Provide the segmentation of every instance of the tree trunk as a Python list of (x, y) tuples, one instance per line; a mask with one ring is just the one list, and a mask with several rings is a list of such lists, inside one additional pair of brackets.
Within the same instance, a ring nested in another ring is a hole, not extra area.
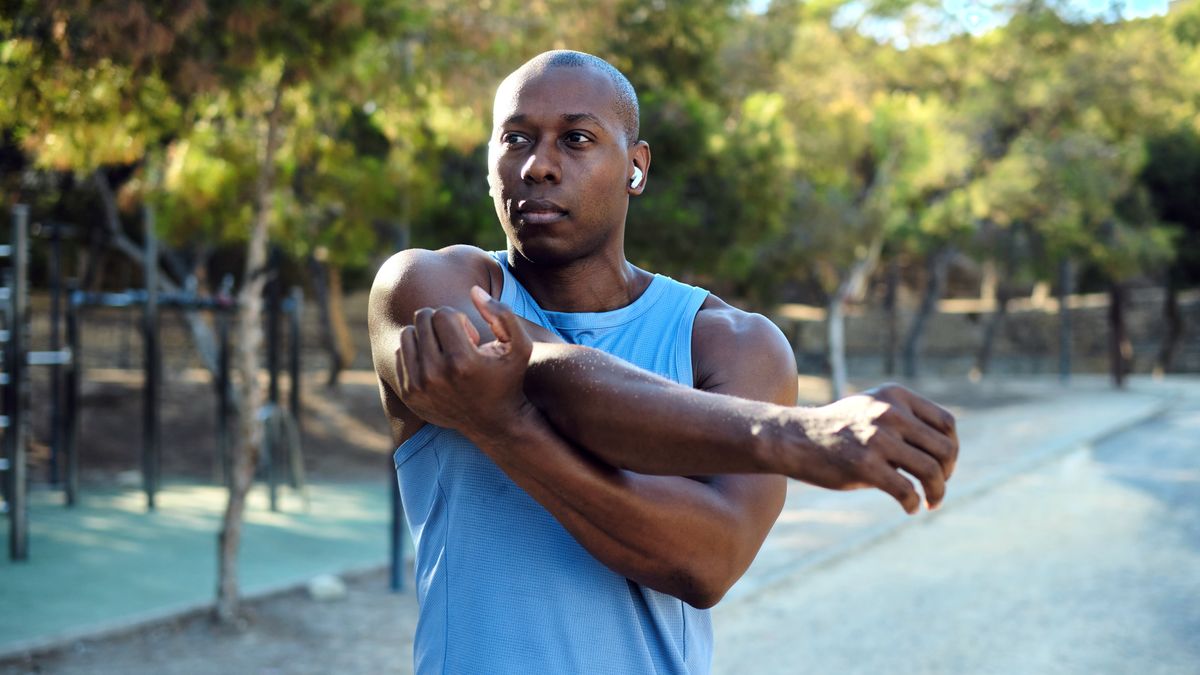
[(282, 75), (275, 89), (273, 103), (267, 118), (265, 150), (255, 189), (255, 211), (248, 245), (243, 282), (238, 294), (236, 333), (236, 366), (240, 376), (240, 411), (237, 417), (239, 433), (232, 448), (230, 492), (219, 535), (217, 594), (215, 612), (217, 620), (223, 623), (231, 623), (238, 617), (240, 600), (237, 570), (237, 561), (246, 496), (252, 483), (262, 442), (262, 425), (257, 413), (263, 402), (263, 389), (259, 380), (259, 350), (263, 340), (261, 319), (267, 260), (267, 243), (276, 150), (279, 144), (279, 129), (282, 113), (281, 99), (286, 80)]
[[(93, 184), (96, 188), (103, 206), (104, 221), (108, 232), (110, 246), (132, 260), (144, 269), (149, 264), (159, 264), (159, 261), (146, 261), (144, 249), (126, 235), (121, 224), (111, 186), (102, 168), (93, 173)], [(217, 343), (211, 327), (197, 310), (184, 310), (182, 314), (202, 363), (215, 379), (218, 365)], [(167, 262), (176, 278), (186, 278), (186, 272), (179, 274), (184, 267), (175, 256), (160, 250), (159, 259)], [(165, 275), (158, 275), (158, 285), (160, 290), (171, 293), (179, 293), (183, 288)]]
[(888, 377), (894, 377), (896, 370), (896, 358), (899, 335), (897, 303), (897, 297), (899, 282), (899, 266), (895, 260), (890, 260), (887, 266), (886, 281), (886, 289), (884, 299), (884, 307), (886, 326), (886, 342), (884, 346), (884, 374)]
[(1059, 277), (1059, 373), (1060, 381), (1065, 384), (1069, 381), (1071, 370), (1071, 352), (1072, 348), (1071, 325), (1071, 313), (1068, 300), (1073, 292), (1073, 272), (1070, 260), (1065, 259), (1060, 262)]
[(828, 356), (831, 372), (832, 398), (836, 400), (846, 396), (848, 387), (848, 376), (845, 359), (844, 320), (845, 303), (862, 296), (867, 281), (877, 262), (882, 246), (882, 234), (872, 241), (864, 257), (855, 262), (830, 301), (827, 312)]
[(1110, 329), (1109, 349), (1110, 353), (1110, 364), (1114, 385), (1118, 388), (1123, 388), (1128, 374), (1132, 352), (1130, 343), (1126, 331), (1124, 309), (1126, 290), (1122, 283), (1118, 281), (1111, 281), (1109, 289), (1109, 310), (1108, 314)]
[(321, 321), (322, 333), (322, 343), (330, 359), (330, 368), (327, 380), (327, 386), (334, 389), (337, 385), (341, 371), (350, 366), (355, 356), (354, 343), (345, 317), (340, 269), (321, 261), (314, 256), (310, 256), (309, 263)]
[(930, 275), (923, 298), (906, 337), (904, 348), (904, 374), (906, 378), (915, 379), (918, 375), (918, 361), (919, 347), (927, 321), (934, 312), (943, 292), (950, 253), (949, 249), (940, 249), (931, 256)]
[(1183, 331), (1183, 323), (1178, 300), (1178, 284), (1175, 273), (1168, 271), (1164, 291), (1164, 319), (1166, 325), (1154, 373), (1159, 376), (1171, 372), (1173, 362), (1178, 349)]
[(101, 271), (106, 261), (109, 249), (105, 244), (105, 237), (103, 232), (89, 227), (88, 247), (80, 252), (78, 277), (80, 281), (79, 288), (85, 291), (95, 290), (99, 282)]
[(996, 335), (1006, 318), (1010, 295), (1007, 285), (1002, 282), (996, 282), (993, 287), (995, 302), (995, 308), (989, 318), (984, 334), (980, 350), (977, 356), (974, 372), (980, 378), (988, 373), (993, 352)]
[(829, 303), (827, 313), (828, 353), (831, 376), (831, 394), (833, 400), (839, 400), (846, 395), (848, 380), (845, 360), (844, 313), (845, 299), (840, 288)]

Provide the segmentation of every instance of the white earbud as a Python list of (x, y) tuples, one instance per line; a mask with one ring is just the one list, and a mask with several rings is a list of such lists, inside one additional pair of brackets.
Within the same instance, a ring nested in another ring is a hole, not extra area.
[(640, 184), (643, 177), (643, 173), (641, 169), (635, 166), (633, 175), (630, 181), (630, 188), (637, 188)]

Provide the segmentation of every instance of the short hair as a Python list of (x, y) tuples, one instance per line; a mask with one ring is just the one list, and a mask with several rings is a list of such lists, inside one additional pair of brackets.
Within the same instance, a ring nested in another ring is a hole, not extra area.
[(592, 67), (609, 78), (617, 92), (616, 109), (626, 133), (628, 142), (633, 143), (639, 139), (640, 109), (637, 94), (633, 86), (623, 73), (605, 60), (591, 54), (569, 50), (553, 50), (535, 56), (520, 69), (535, 68), (545, 69), (561, 67), (569, 68)]

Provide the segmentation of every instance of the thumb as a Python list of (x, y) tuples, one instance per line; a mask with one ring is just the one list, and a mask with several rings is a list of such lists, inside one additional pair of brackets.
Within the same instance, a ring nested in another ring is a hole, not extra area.
[(511, 334), (502, 318), (503, 313), (512, 314), (504, 304), (494, 300), (488, 293), (478, 286), (473, 286), (470, 292), (471, 300), (489, 326), (498, 341), (506, 343), (511, 342)]
[(479, 287), (475, 285), (471, 292), (472, 300), (495, 335), (498, 341), (509, 345), (513, 353), (523, 360), (528, 357), (532, 349), (532, 341), (518, 317), (508, 306), (494, 299)]

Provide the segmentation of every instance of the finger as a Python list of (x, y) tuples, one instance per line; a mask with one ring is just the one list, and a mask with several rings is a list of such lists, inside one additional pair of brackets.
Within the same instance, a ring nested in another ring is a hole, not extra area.
[(898, 501), (906, 513), (914, 514), (919, 510), (920, 498), (911, 482), (887, 464), (880, 464), (869, 478), (869, 482)]
[(935, 430), (943, 434), (949, 442), (945, 447), (948, 457), (943, 462), (947, 477), (952, 475), (955, 467), (959, 448), (959, 443), (954, 415), (941, 406), (913, 392), (906, 390), (907, 394), (906, 401), (909, 407), (917, 417)]
[(402, 394), (406, 394), (416, 388), (420, 380), (420, 367), (416, 333), (412, 326), (405, 326), (401, 328), (400, 339), (400, 346), (397, 351), (397, 360), (399, 365)]
[(908, 419), (902, 430), (902, 438), (913, 446), (929, 454), (940, 464), (944, 476), (948, 479), (953, 472), (957, 450), (957, 443), (945, 434), (929, 426), (925, 421), (913, 416)]
[(511, 342), (510, 334), (506, 332), (505, 327), (498, 315), (498, 307), (506, 307), (501, 303), (495, 300), (479, 286), (473, 286), (470, 292), (472, 301), (484, 320), (487, 322), (493, 333), (500, 342)]
[(914, 393), (910, 392), (907, 403), (916, 416), (931, 426), (948, 435), (955, 433), (956, 429), (956, 422), (954, 416), (948, 410), (924, 397)]
[(899, 440), (888, 450), (890, 463), (895, 467), (903, 470), (913, 476), (921, 483), (925, 496), (926, 505), (931, 509), (937, 508), (945, 496), (945, 477), (941, 466), (932, 456), (905, 442)]
[(431, 308), (421, 308), (414, 313), (413, 327), (415, 332), (419, 357), (421, 374), (424, 378), (439, 372), (441, 364), (441, 348), (432, 325), (432, 320), (434, 312)]
[(432, 319), (432, 327), (444, 355), (451, 359), (465, 359), (474, 354), (474, 346), (463, 327), (461, 313), (451, 308), (444, 307), (434, 311)]
[(481, 338), (478, 330), (465, 313), (460, 312), (457, 316), (472, 346), (478, 346), (480, 342)]

